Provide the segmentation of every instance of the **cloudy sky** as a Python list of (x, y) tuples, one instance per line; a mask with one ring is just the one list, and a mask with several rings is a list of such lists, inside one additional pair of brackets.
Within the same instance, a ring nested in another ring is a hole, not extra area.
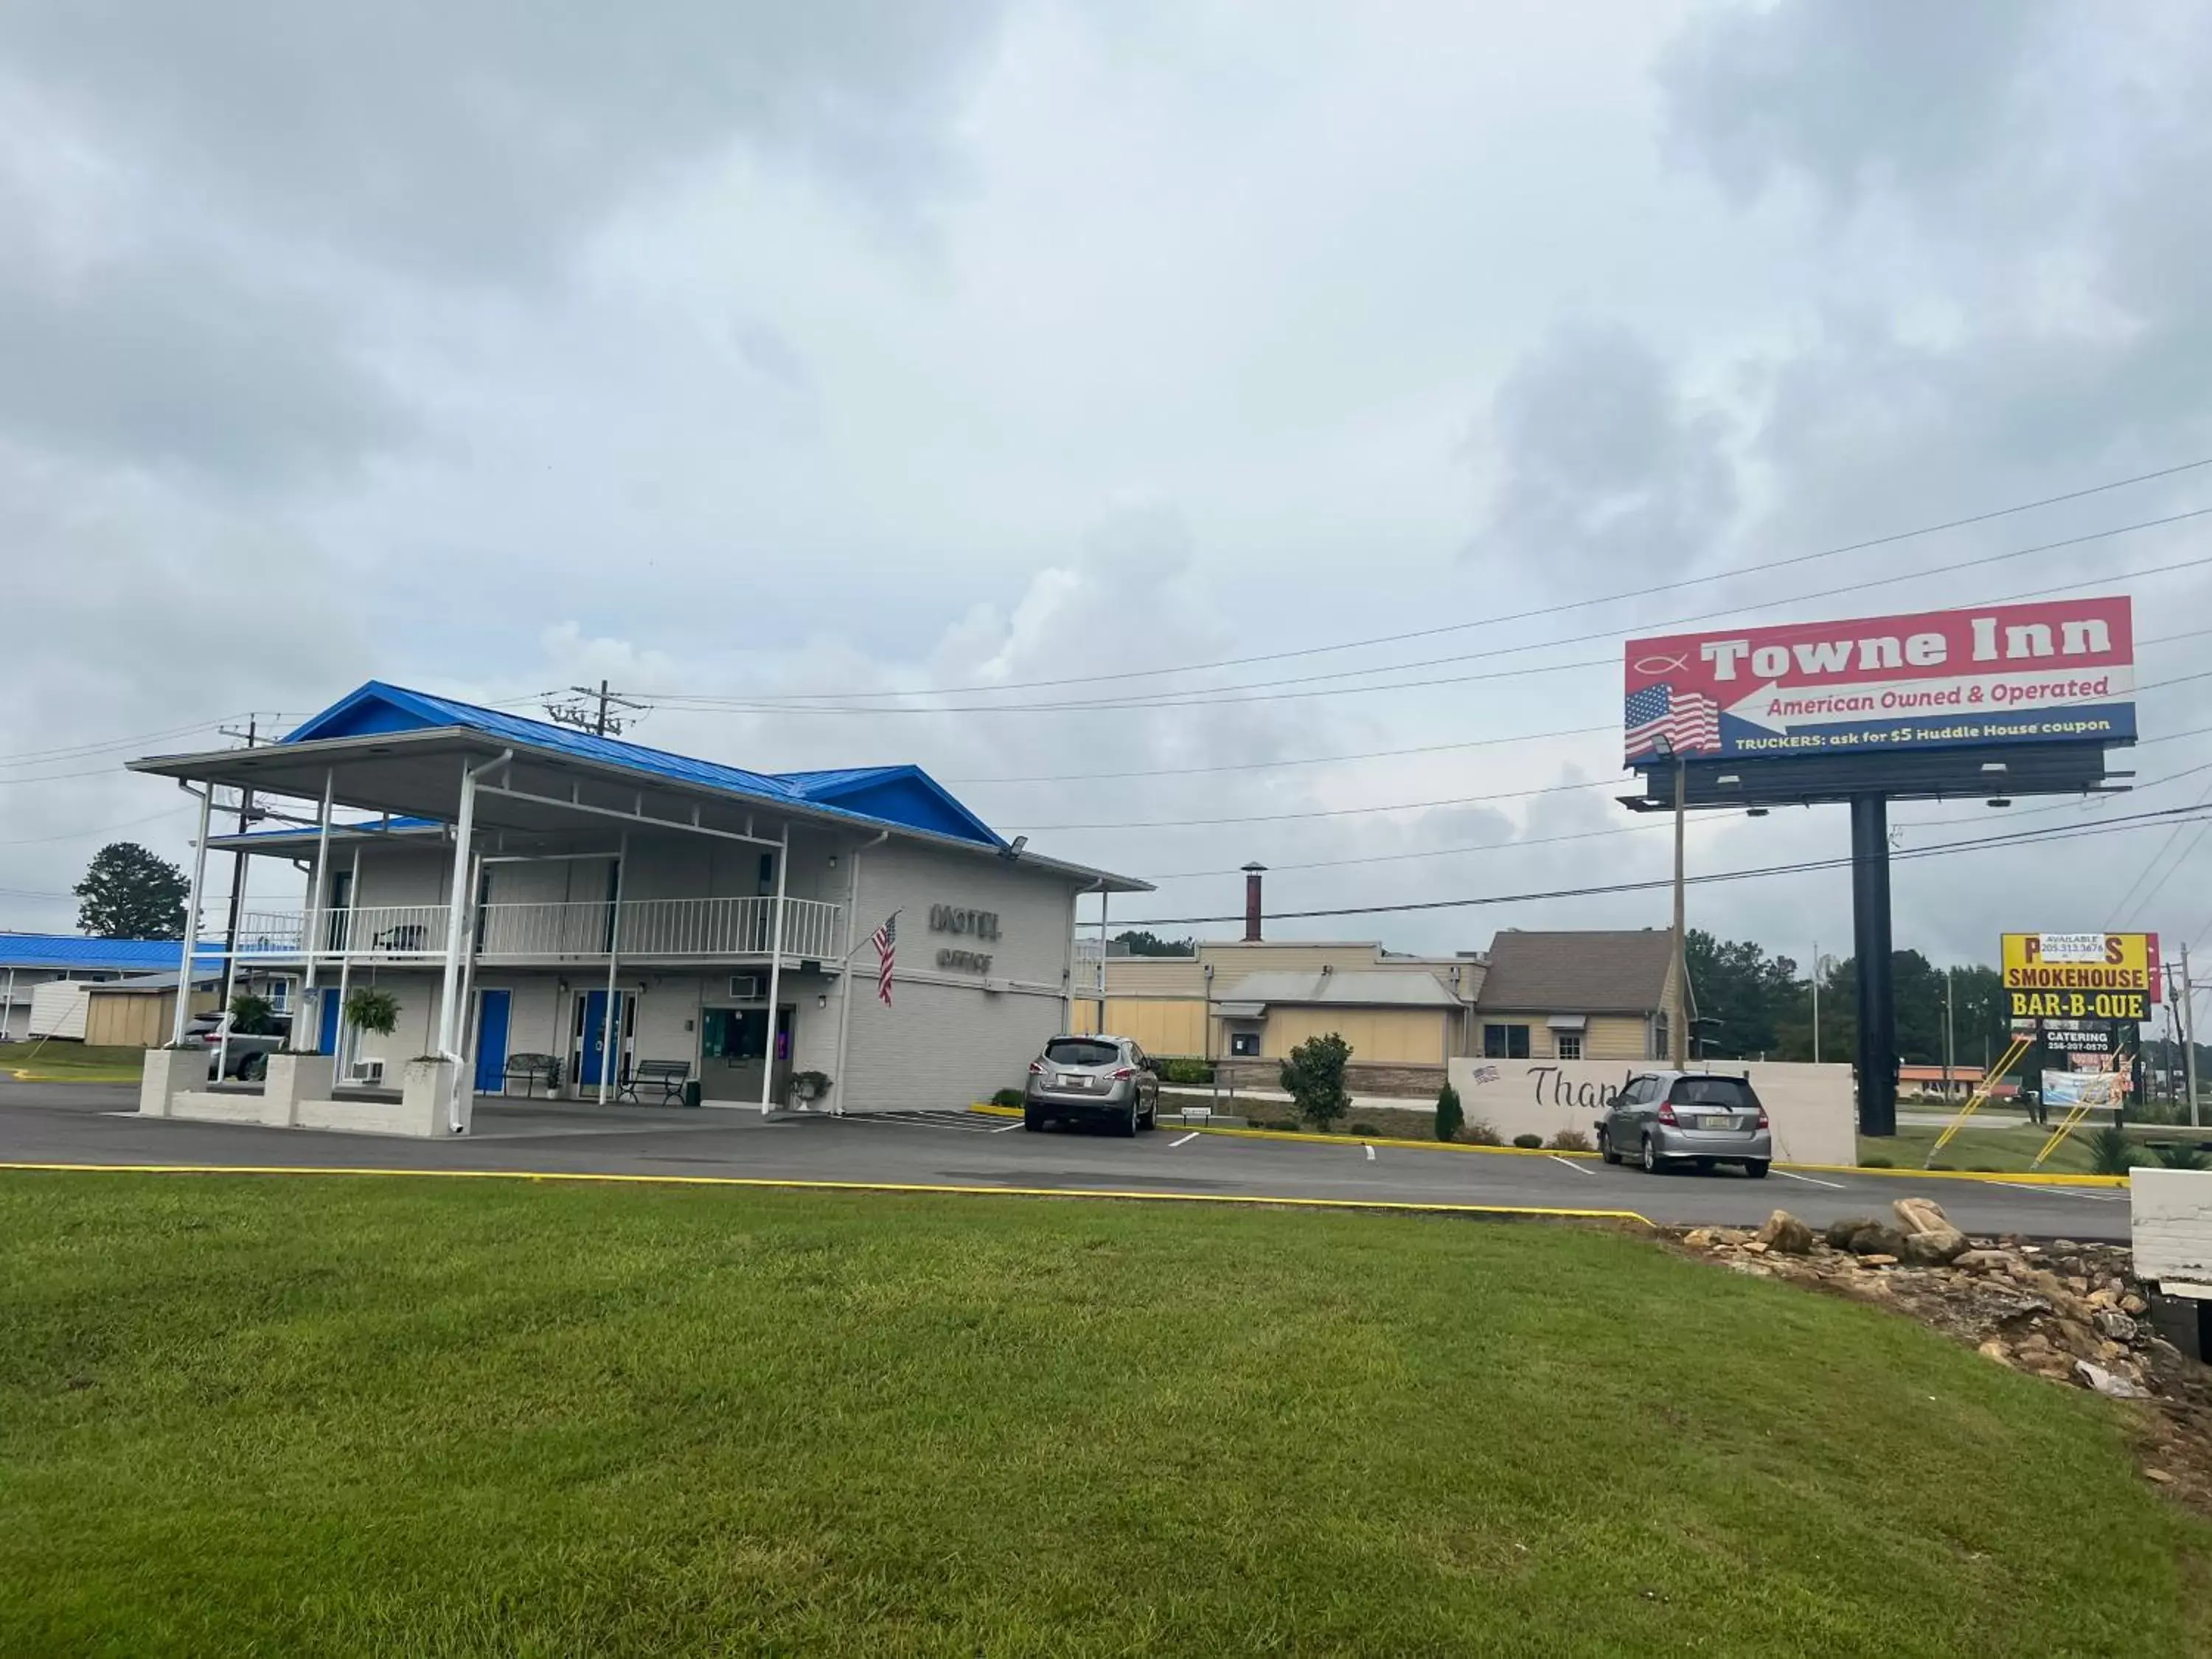
[[(2212, 505), (2212, 467), (1789, 568), (1724, 574), (2212, 457), (2212, 12), (2190, 0), (2093, 9), (2021, 0), (1347, 6), (1289, 3), (562, 3), (206, 0), (189, 8), (15, 0), (0, 11), (0, 925), (67, 927), (70, 885), (102, 841), (129, 836), (180, 855), (190, 817), (172, 786), (118, 774), (126, 755), (214, 744), (217, 723), (312, 712), (370, 676), (504, 704), (601, 676), (652, 705), (638, 739), (764, 768), (915, 760), (1038, 848), (1161, 880), (1130, 915), (1172, 919), (1235, 911), (1245, 860), (1273, 865), (1271, 908), (1389, 904), (1663, 877), (1668, 836), (1617, 806), (1620, 639), (1717, 611), (1758, 623), (1969, 605), (2087, 580), (2136, 598), (2146, 681), (2193, 670), (2211, 614), (2212, 519), (1992, 557)], [(2148, 925), (2193, 940), (2212, 930), (2212, 843), (2191, 825), (1899, 864), (1897, 939), (1944, 960), (1990, 958), (2001, 928)], [(1974, 804), (1899, 808), (1903, 846), (2191, 804), (2212, 782), (2203, 682), (2145, 693), (2138, 797), (2007, 818)], [(1664, 925), (1656, 892), (1278, 926), (1423, 950), (1482, 947), (1498, 926)], [(1692, 921), (1798, 956), (1849, 940), (1848, 878), (1826, 872), (1699, 888)], [(1841, 808), (1698, 823), (1692, 866), (1726, 870), (1844, 852)]]

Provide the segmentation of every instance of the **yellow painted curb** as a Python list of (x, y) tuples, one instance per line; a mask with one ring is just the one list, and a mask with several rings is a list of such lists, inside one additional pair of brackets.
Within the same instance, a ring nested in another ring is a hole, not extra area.
[(1654, 1222), (1630, 1210), (1337, 1199), (1258, 1194), (1205, 1194), (1115, 1190), (830, 1181), (780, 1178), (486, 1170), (411, 1170), (380, 1168), (0, 1162), (0, 1172), (121, 1173), (189, 1176), (298, 1176), (418, 1177), (616, 1184), (665, 1185), (836, 1192), (1086, 1199), (1426, 1213), (1454, 1213), (1631, 1222), (1656, 1230)]
[[(1599, 1153), (1390, 1138), (1187, 1124), (1187, 1129), (1212, 1135), (1339, 1146), (1362, 1144), (1420, 1151), (1527, 1157), (1598, 1159)], [(2127, 1176), (2063, 1173), (1939, 1170), (1776, 1161), (1774, 1169), (1829, 1172), (1880, 1178), (1903, 1177), (2037, 1185), (2127, 1187)], [(1016, 1118), (1024, 1115), (1020, 1109), (976, 1102), (969, 1109), (984, 1115)]]

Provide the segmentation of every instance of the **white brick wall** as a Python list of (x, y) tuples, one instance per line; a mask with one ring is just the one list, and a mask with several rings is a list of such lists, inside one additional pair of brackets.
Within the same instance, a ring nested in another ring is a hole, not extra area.
[(2143, 1279), (2212, 1285), (2212, 1172), (2139, 1167), (2131, 1172), (2130, 1182), (2134, 1258), (2136, 1275)]

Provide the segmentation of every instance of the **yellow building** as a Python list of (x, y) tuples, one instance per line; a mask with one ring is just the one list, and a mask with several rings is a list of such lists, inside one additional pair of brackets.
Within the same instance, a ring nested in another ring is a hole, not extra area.
[(1231, 1061), (1276, 1062), (1308, 1037), (1334, 1032), (1350, 1042), (1356, 1061), (1367, 1066), (1440, 1067), (1453, 1055), (1635, 1060), (1665, 1057), (1670, 1020), (1680, 1017), (1670, 933), (1662, 931), (1515, 932), (1499, 933), (1489, 953), (1427, 958), (1390, 952), (1376, 942), (1200, 942), (1193, 957), (1109, 956), (1103, 960), (1102, 1000), (1095, 954), (1079, 967), (1074, 1029), (1086, 1032), (1103, 1029), (1133, 1039), (1153, 1054)]

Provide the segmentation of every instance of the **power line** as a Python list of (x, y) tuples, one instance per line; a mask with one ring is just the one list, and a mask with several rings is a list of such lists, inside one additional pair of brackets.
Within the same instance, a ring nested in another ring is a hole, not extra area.
[(886, 696), (924, 696), (1035, 689), (1158, 677), (1308, 657), (1522, 622), (1813, 562), (1992, 521), (2212, 466), (2211, 456), (2106, 483), (1801, 555), (1748, 564), (1614, 593), (1462, 622), (1334, 643), (1162, 668), (1133, 670), (1055, 678), (889, 692), (832, 692), (790, 694), (832, 701)]
[[(1346, 675), (1309, 676), (1183, 692), (1042, 702), (843, 707), (823, 702), (805, 703), (760, 696), (741, 697), (667, 692), (649, 694), (658, 705), (701, 713), (746, 714), (1005, 714), (1183, 708), (1409, 690), (1612, 665), (1612, 659), (1595, 659), (1415, 680), (1303, 690), (1267, 690)], [(2212, 515), (2212, 506), (2173, 515), (1928, 569), (1859, 580), (1844, 586), (1667, 619), (1647, 626), (1663, 628), (1776, 608), (1933, 577)], [(1997, 603), (2066, 592), (2212, 564), (2212, 555), (2146, 568), (2039, 587), (1979, 602)], [(1621, 629), (1612, 630), (1474, 653), (1439, 661), (1467, 660), (1626, 636)], [(1394, 672), (1401, 665), (1346, 673)], [(880, 692), (882, 696), (917, 695)]]
[[(1504, 903), (1602, 896), (1670, 888), (1672, 878), (1657, 878), (1516, 894), (1269, 913), (1264, 920), (1282, 921), (1381, 915), (1470, 908)], [(2088, 826), (2063, 826), (1899, 850), (1890, 854), (1893, 860), (1943, 855), (1992, 846), (2037, 844), (2105, 834), (2171, 821), (2170, 815), (2198, 812), (2203, 809), (2194, 805)], [(1685, 878), (1692, 885), (1848, 867), (1854, 860), (1849, 855), (1695, 875)], [(1138, 928), (1243, 922), (1246, 919), (1241, 911), (1235, 915), (1131, 919), (1124, 925)]]
[(0, 756), (0, 765), (9, 766), (39, 764), (80, 758), (90, 754), (128, 747), (140, 743), (153, 742), (219, 726), (226, 720), (246, 717), (243, 715), (227, 715), (182, 726), (130, 736), (51, 749)]
[(169, 807), (143, 817), (118, 823), (70, 831), (51, 836), (0, 841), (0, 847), (17, 847), (74, 841), (136, 827), (173, 816), (187, 808), (180, 805)]

